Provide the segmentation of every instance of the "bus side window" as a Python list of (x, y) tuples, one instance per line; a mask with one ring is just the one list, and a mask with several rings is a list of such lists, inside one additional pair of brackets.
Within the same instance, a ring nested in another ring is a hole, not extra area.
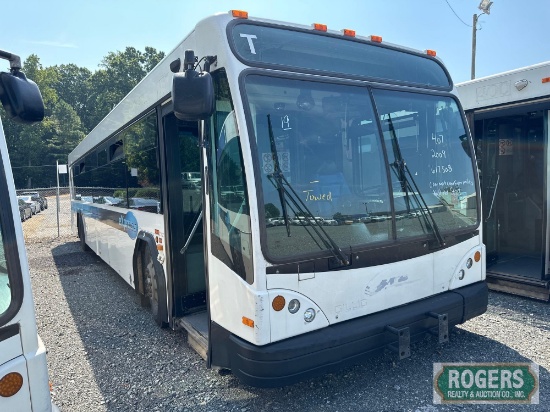
[(4, 239), (0, 238), (0, 317), (6, 312), (9, 307), (11, 303), (11, 295), (10, 280), (8, 274), (7, 264), (5, 254), (3, 240)]
[[(0, 192), (7, 194), (0, 199), (0, 328), (18, 312), (19, 307), (22, 303), (24, 290), (22, 273), (18, 260), (17, 242), (15, 238), (16, 232), (12, 219), (19, 219), (19, 215), (13, 216), (10, 211), (11, 207), (5, 178), (0, 176)], [(4, 168), (3, 160), (0, 155), (0, 170)], [(1, 127), (3, 127), (0, 122), (0, 136), (3, 137)]]
[(212, 174), (211, 185), (212, 190), (210, 203), (212, 224), (212, 253), (236, 273), (249, 283), (253, 283), (252, 253), (250, 216), (245, 175), (238, 128), (225, 73), (219, 70), (213, 73), (214, 85), (216, 97), (216, 110), (212, 117), (211, 128), (211, 170)]

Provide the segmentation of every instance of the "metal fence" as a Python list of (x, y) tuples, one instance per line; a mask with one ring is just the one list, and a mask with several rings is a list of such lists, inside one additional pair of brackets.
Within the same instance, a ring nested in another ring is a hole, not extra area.
[(28, 193), (38, 193), (47, 200), (47, 207), (42, 210), (38, 211), (22, 223), (25, 241), (44, 241), (63, 236), (67, 236), (72, 234), (71, 225), (71, 203), (68, 187), (63, 187), (55, 188), (45, 188), (25, 189), (17, 190), (18, 196)]

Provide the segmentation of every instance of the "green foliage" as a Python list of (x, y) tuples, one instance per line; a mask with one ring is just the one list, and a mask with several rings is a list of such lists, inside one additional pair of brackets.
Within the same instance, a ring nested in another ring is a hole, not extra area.
[[(16, 187), (21, 188), (47, 187), (56, 185), (56, 160), (61, 164), (67, 163), (67, 156), (78, 144), (133, 87), (164, 57), (164, 53), (147, 46), (143, 52), (128, 46), (124, 51), (110, 52), (100, 64), (100, 68), (94, 72), (73, 64), (66, 64), (43, 68), (37, 55), (31, 55), (23, 62), (23, 70), (26, 76), (39, 86), (45, 105), (45, 119), (40, 123), (32, 125), (24, 125), (11, 121), (0, 106), (0, 112), (10, 156)], [(159, 178), (145, 168), (142, 185)], [(136, 157), (133, 161), (141, 166), (154, 160), (147, 157), (142, 159)]]
[(147, 188), (142, 188), (136, 189), (134, 194), (130, 197), (147, 198), (151, 198), (156, 199), (160, 198), (159, 193), (160, 190), (158, 188), (150, 187), (145, 187)]
[(272, 203), (267, 203), (265, 206), (265, 214), (266, 218), (275, 218), (280, 216), (281, 214), (280, 210)]

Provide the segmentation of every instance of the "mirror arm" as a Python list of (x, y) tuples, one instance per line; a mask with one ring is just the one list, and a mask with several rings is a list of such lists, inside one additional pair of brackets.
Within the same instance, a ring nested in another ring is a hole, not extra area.
[(10, 69), (12, 73), (16, 73), (17, 72), (22, 68), (21, 61), (20, 57), (14, 54), (10, 53), (6, 51), (0, 50), (0, 58), (7, 60), (10, 62)]

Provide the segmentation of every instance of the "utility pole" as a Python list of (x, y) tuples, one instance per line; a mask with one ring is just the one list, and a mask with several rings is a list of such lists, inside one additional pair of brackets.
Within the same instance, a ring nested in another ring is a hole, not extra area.
[(476, 35), (477, 27), (478, 15), (474, 13), (473, 17), (472, 34), (472, 48), (471, 69), (471, 79), (475, 79), (475, 71), (476, 49)]
[(475, 77), (475, 71), (476, 49), (476, 36), (477, 26), (478, 20), (481, 15), (485, 14), (490, 15), (490, 8), (493, 2), (489, 0), (481, 0), (481, 1), (478, 7), (483, 13), (473, 15), (472, 36), (472, 48), (471, 71), (471, 79), (473, 80)]

